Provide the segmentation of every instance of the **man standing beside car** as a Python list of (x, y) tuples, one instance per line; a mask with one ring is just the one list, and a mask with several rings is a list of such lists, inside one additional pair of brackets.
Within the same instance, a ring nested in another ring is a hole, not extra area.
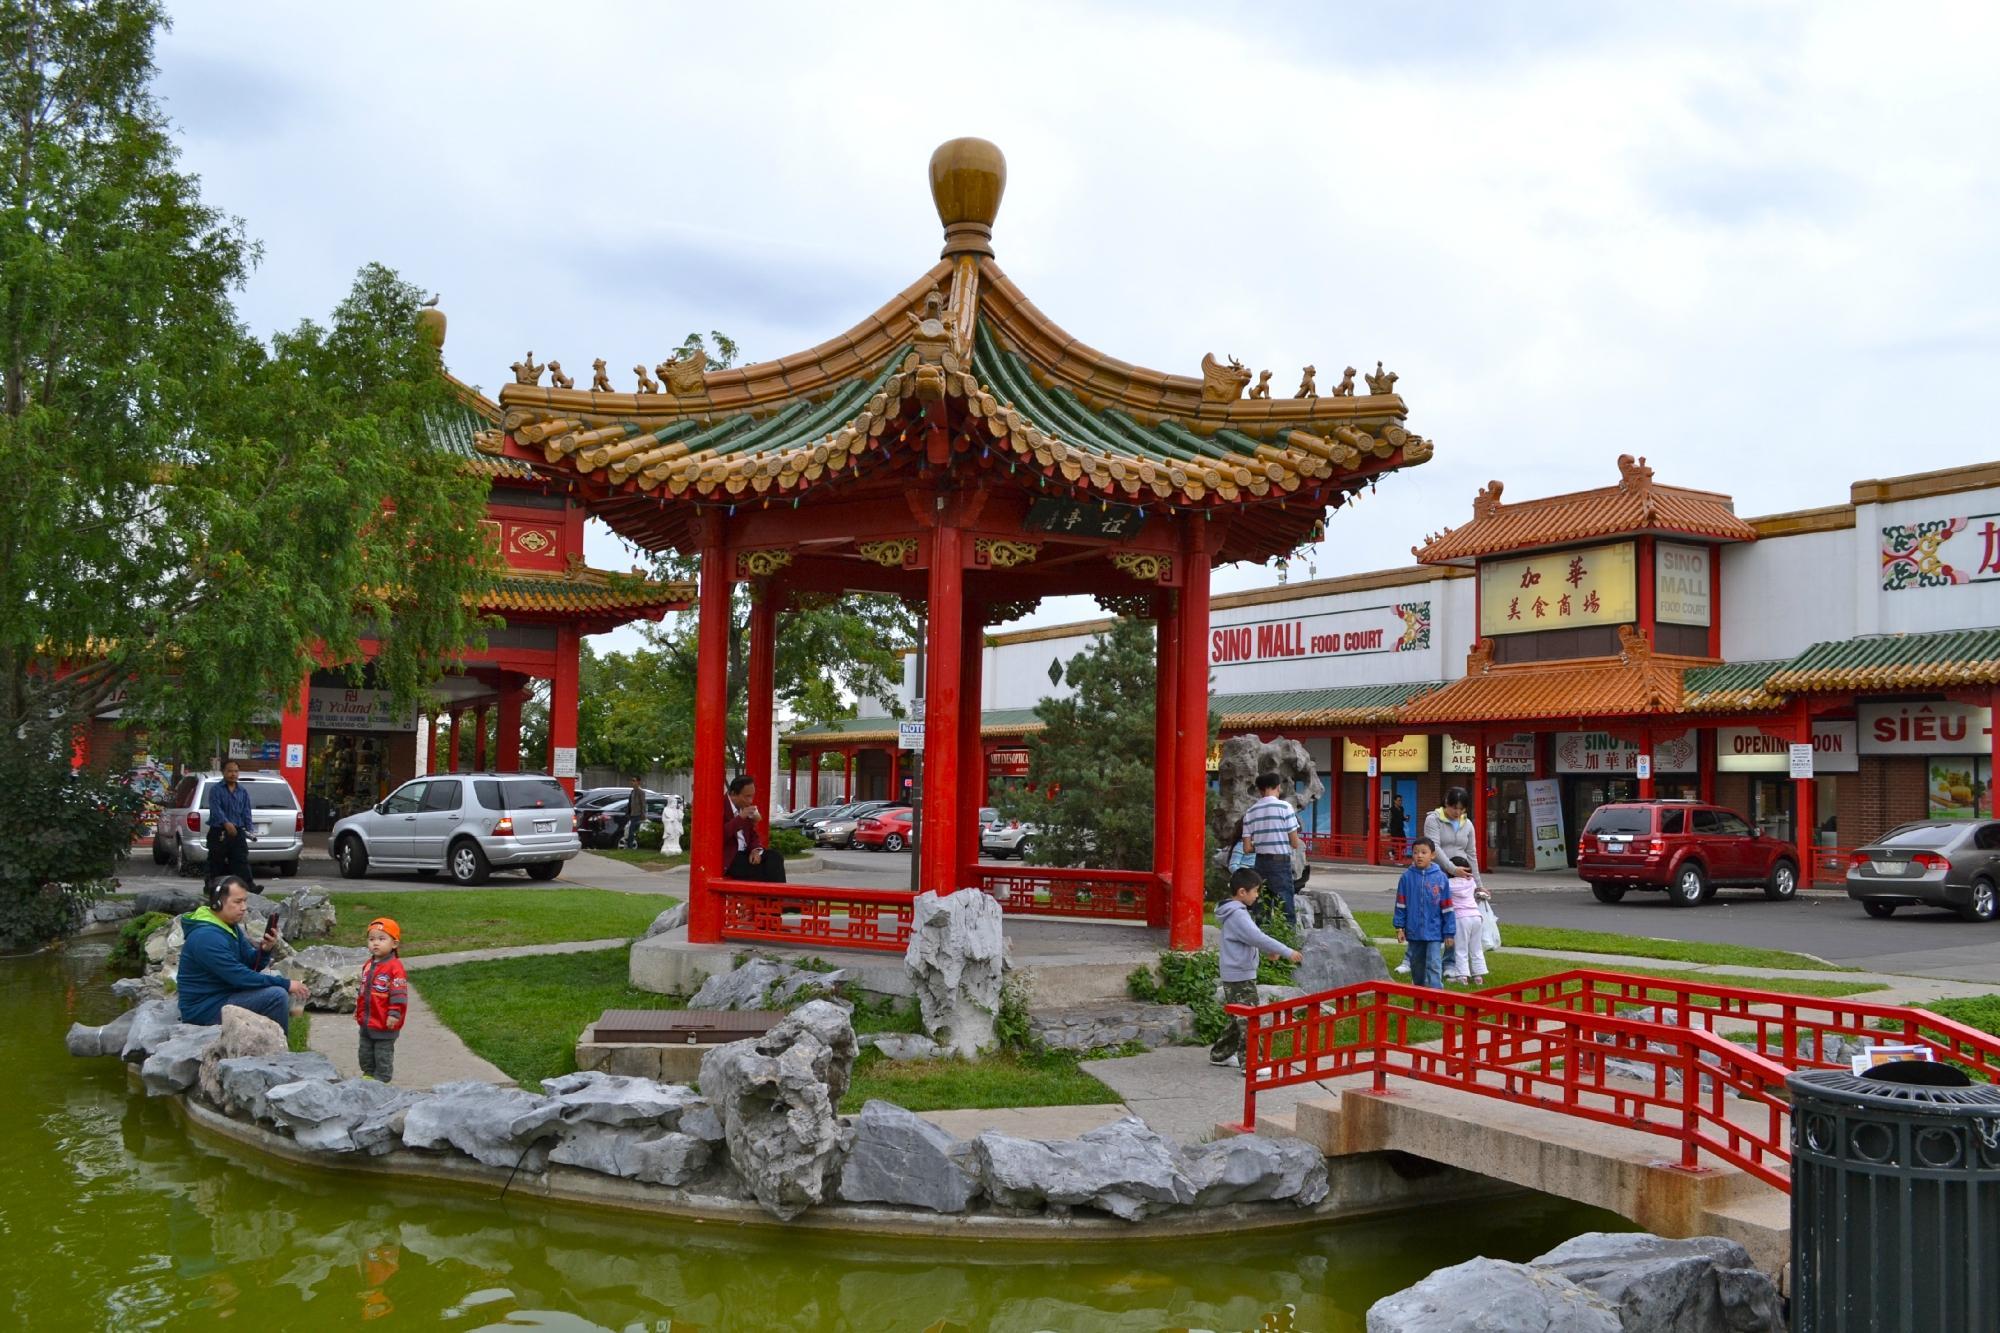
[(210, 832), (208, 876), (211, 881), (226, 875), (238, 876), (254, 886), (248, 859), (248, 838), (252, 823), (252, 803), (250, 795), (240, 784), (240, 765), (232, 759), (224, 765), (222, 782), (211, 789), (207, 814)]
[(645, 822), (647, 810), (647, 792), (638, 776), (634, 776), (626, 804), (626, 819), (623, 832), (622, 844), (625, 849), (636, 849), (638, 845), (638, 834), (640, 826)]

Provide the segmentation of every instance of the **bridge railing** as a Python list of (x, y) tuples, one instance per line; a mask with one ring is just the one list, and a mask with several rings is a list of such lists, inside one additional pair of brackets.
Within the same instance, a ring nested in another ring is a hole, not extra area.
[(1134, 920), (1164, 919), (1161, 908), (1166, 889), (1162, 877), (1150, 871), (1033, 866), (1003, 867), (980, 863), (962, 872), (970, 884), (996, 898), (1008, 915)]
[(1386, 982), (1370, 982), (1270, 1005), (1228, 1007), (1248, 1028), (1242, 1129), (1254, 1129), (1256, 1096), (1275, 1088), (1359, 1074), (1372, 1075), (1374, 1090), (1386, 1091), (1390, 1077), (1422, 1082), (1669, 1138), (1680, 1145), (1680, 1164), (1693, 1169), (1704, 1153), (1782, 1189), (1789, 1187), (1789, 1158), (1783, 1066), (1702, 1028), (1674, 1028), (1577, 1009), (1563, 1010), (1475, 993), (1463, 994)]
[[(1305, 833), (1301, 835), (1308, 856), (1316, 859), (1342, 862), (1369, 863), (1367, 834)], [(1401, 849), (1408, 841), (1382, 837), (1375, 862), (1382, 865), (1398, 864), (1402, 858)]]
[(1929, 1049), (1934, 1059), (1960, 1064), (1977, 1078), (2000, 1084), (2000, 1038), (1920, 1008), (1873, 1003), (1860, 999), (1811, 996), (1713, 984), (1698, 978), (1639, 977), (1594, 969), (1579, 969), (1483, 990), (1480, 995), (1562, 1010), (1641, 1019), (1648, 1009), (1654, 1022), (1674, 1027), (1754, 1033), (1756, 1050), (1788, 1069), (1846, 1067), (1846, 1061), (1828, 1057), (1833, 1048), (1823, 1038), (1863, 1039), (1879, 1044), (1915, 1045)]

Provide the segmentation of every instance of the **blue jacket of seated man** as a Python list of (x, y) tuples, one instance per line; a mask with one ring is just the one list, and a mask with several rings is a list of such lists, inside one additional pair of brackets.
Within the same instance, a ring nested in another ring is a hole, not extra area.
[(1421, 870), (1412, 864), (1404, 870), (1398, 882), (1393, 918), (1393, 928), (1404, 931), (1406, 939), (1417, 941), (1440, 941), (1453, 936), (1454, 925), (1448, 878), (1433, 862)]
[(184, 940), (177, 973), (177, 994), (182, 1022), (212, 1026), (220, 1021), (220, 1010), (228, 995), (267, 986), (288, 987), (288, 979), (261, 970), (271, 961), (268, 953), (252, 946), (239, 927), (228, 925), (206, 905), (181, 918)]

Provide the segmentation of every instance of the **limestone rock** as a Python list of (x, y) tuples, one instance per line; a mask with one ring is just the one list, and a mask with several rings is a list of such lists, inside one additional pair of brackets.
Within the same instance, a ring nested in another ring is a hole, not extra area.
[(121, 978), (113, 982), (110, 988), (113, 995), (135, 1006), (151, 1000), (165, 999), (166, 994), (163, 975), (156, 973), (150, 973), (142, 976)]
[[(1266, 984), (1260, 983), (1257, 988), (1258, 997), (1257, 1004), (1264, 1005), (1299, 999), (1305, 992), (1298, 987)], [(1216, 1003), (1220, 1004), (1224, 1002), (1224, 988), (1219, 981), (1212, 991)]]
[(1325, 1199), (1329, 1186), (1325, 1158), (1316, 1147), (1300, 1139), (1240, 1135), (1200, 1145), (1185, 1152), (1185, 1169), (1196, 1191), (1195, 1206), (1210, 1207), (1243, 1202), (1284, 1200), (1309, 1208)]
[(941, 1058), (948, 1053), (935, 1042), (921, 1034), (901, 1033), (867, 1034), (857, 1039), (860, 1044), (880, 1051), (886, 1059), (893, 1061)]
[(881, 1203), (945, 1213), (962, 1213), (981, 1191), (970, 1145), (907, 1110), (886, 1102), (870, 1099), (852, 1123), (853, 1141), (839, 1173), (838, 1196), (848, 1203)]
[(844, 970), (818, 972), (768, 958), (753, 958), (733, 970), (709, 976), (689, 1002), (688, 1008), (727, 1010), (783, 1009), (811, 989), (831, 992), (852, 975)]
[(646, 930), (643, 938), (649, 939), (658, 935), (684, 927), (688, 917), (688, 905), (684, 901), (659, 913)]
[(371, 1080), (357, 1078), (335, 1082), (310, 1079), (270, 1087), (265, 1096), (271, 1118), (290, 1128), (299, 1145), (313, 1150), (340, 1153), (360, 1151), (370, 1155), (383, 1155), (398, 1145), (405, 1129), (404, 1118), (411, 1108), (428, 1099), (428, 1095)]
[(1113, 1001), (1029, 1012), (1030, 1034), (1048, 1049), (1075, 1052), (1098, 1050), (1136, 1043), (1148, 1049), (1191, 1043), (1194, 1039), (1194, 1016), (1190, 1007)]
[(1370, 939), (1341, 895), (1333, 890), (1320, 888), (1307, 888), (1296, 891), (1295, 904), (1299, 914), (1300, 929), (1318, 929), (1341, 930), (1351, 934), (1359, 943), (1372, 947)]
[(782, 1220), (789, 1220), (824, 1198), (826, 1179), (838, 1168), (843, 1135), (834, 1107), (845, 1092), (857, 1047), (847, 1014), (837, 1006), (819, 1000), (803, 1006), (759, 1038), (721, 1046), (703, 1056), (699, 1079), (704, 1097), (719, 1114), (730, 1163), (762, 1207)]
[(315, 1011), (354, 1013), (358, 998), (361, 970), (368, 956), (366, 948), (312, 945), (274, 963), (271, 970), (288, 979), (304, 982), (309, 993), (304, 1007)]
[(1622, 1333), (1619, 1316), (1603, 1298), (1554, 1272), (1497, 1260), (1479, 1258), (1434, 1272), (1415, 1285), (1376, 1302), (1366, 1313), (1366, 1333), (1557, 1333)]
[(448, 1145), (486, 1165), (539, 1171), (547, 1159), (546, 1141), (556, 1137), (561, 1108), (551, 1099), (511, 1088), (469, 1080), (436, 1086), (431, 1096), (411, 1107), (404, 1123), (403, 1143), (412, 1148), (437, 1149)]
[(177, 1000), (169, 998), (144, 1002), (131, 1011), (124, 1041), (118, 1053), (128, 1063), (142, 1062), (151, 1051), (171, 1038), (182, 1026)]
[(1557, 1274), (1597, 1294), (1616, 1310), (1627, 1333), (1650, 1333), (1654, 1330), (1691, 1333), (1778, 1333), (1783, 1329), (1777, 1291), (1771, 1279), (1756, 1269), (1747, 1251), (1738, 1243), (1719, 1237), (1668, 1239), (1645, 1233), (1589, 1233), (1573, 1238), (1531, 1262), (1534, 1268)]
[(183, 940), (182, 918), (178, 916), (152, 930), (141, 946), (149, 973), (159, 972), (169, 976), (175, 975)]
[(996, 1043), (995, 1019), (1000, 1005), (1004, 962), (1003, 911), (998, 902), (985, 893), (963, 892), (941, 896), (928, 890), (914, 898), (911, 935), (905, 952), (905, 967), (912, 979), (926, 1032), (952, 1052), (970, 1057)]
[(679, 1131), (710, 1145), (720, 1145), (726, 1143), (726, 1132), (721, 1115), (707, 1099), (703, 1098), (684, 1110), (679, 1120)]
[(565, 1123), (613, 1126), (635, 1125), (674, 1128), (684, 1110), (702, 1099), (688, 1086), (664, 1084), (647, 1079), (586, 1071), (543, 1080), (542, 1087), (558, 1108), (559, 1116)]
[(303, 889), (291, 894), (280, 903), (278, 913), (281, 935), (292, 942), (329, 938), (337, 925), (335, 910), (327, 894), (319, 889)]
[(72, 1056), (84, 1057), (121, 1054), (138, 1010), (127, 1010), (106, 1024), (94, 1027), (81, 1024), (73, 1024), (66, 1035), (66, 1047)]
[(334, 1083), (339, 1077), (329, 1058), (318, 1052), (283, 1052), (275, 1054), (235, 1056), (214, 1062), (212, 1080), (215, 1091), (210, 1095), (211, 1071), (205, 1060), (202, 1073), (203, 1093), (223, 1113), (253, 1121), (274, 1120), (267, 1097), (273, 1088), (300, 1082)]
[(197, 890), (175, 886), (142, 890), (135, 895), (132, 901), (137, 914), (159, 913), (177, 916), (192, 912), (202, 905), (202, 896)]
[(269, 1018), (233, 1005), (226, 1005), (220, 1010), (219, 1035), (203, 1058), (199, 1079), (201, 1093), (211, 1104), (220, 1106), (224, 1097), (216, 1068), (221, 1060), (250, 1056), (271, 1056), (287, 1053), (288, 1045), (285, 1030)]
[(632, 1177), (645, 1182), (677, 1187), (691, 1183), (707, 1169), (712, 1159), (713, 1149), (710, 1143), (688, 1133), (668, 1132), (638, 1143), (631, 1152)]
[(108, 897), (91, 904), (86, 914), (86, 920), (93, 924), (107, 924), (120, 922), (138, 914), (134, 900), (122, 898)]
[(1226, 845), (1235, 832), (1238, 819), (1259, 796), (1254, 781), (1261, 772), (1274, 771), (1281, 777), (1280, 793), (1297, 811), (1325, 794), (1309, 752), (1301, 742), (1281, 737), (1265, 743), (1253, 735), (1231, 737), (1220, 745), (1217, 775), (1217, 793), (1210, 803), (1210, 826), (1217, 845)]
[(1301, 933), (1299, 948), (1304, 960), (1293, 969), (1293, 981), (1304, 993), (1318, 993), (1364, 982), (1389, 980), (1388, 967), (1381, 953), (1349, 932), (1336, 928), (1321, 928)]
[(1022, 1140), (991, 1130), (975, 1139), (975, 1153), (984, 1187), (994, 1202), (1008, 1208), (1031, 1209), (1045, 1204), (1063, 1207), (1091, 1206), (1131, 1222), (1194, 1201), (1196, 1190), (1182, 1166), (1178, 1148), (1135, 1118), (1129, 1117), (1065, 1141)]
[(141, 1065), (140, 1074), (149, 1096), (165, 1096), (184, 1092), (195, 1086), (200, 1074), (202, 1058), (219, 1035), (219, 1026), (182, 1025), (175, 1035), (152, 1050)]

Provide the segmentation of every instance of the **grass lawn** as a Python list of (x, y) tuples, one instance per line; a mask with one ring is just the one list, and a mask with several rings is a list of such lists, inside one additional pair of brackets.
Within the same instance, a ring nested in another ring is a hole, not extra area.
[(609, 849), (589, 849), (592, 855), (600, 856), (649, 869), (665, 870), (687, 864), (691, 855), (686, 852), (667, 854), (657, 850), (613, 848)]
[(1922, 1006), (1932, 1012), (1991, 1034), (2000, 1035), (2000, 993), (1961, 998), (1936, 1000)]
[(482, 948), (639, 936), (659, 913), (678, 900), (666, 896), (629, 894), (597, 889), (441, 889), (435, 893), (346, 891), (330, 893), (338, 921), (332, 943), (353, 946), (364, 945), (366, 922), (380, 915), (394, 918), (402, 929), (403, 957)]
[[(1511, 947), (1608, 954), (1726, 966), (1822, 971), (1857, 971), (1789, 951), (1738, 945), (1681, 941), (1557, 927), (1510, 924), (1501, 912), (1501, 929), (1503, 941)], [(1361, 910), (1354, 914), (1363, 928), (1376, 938), (1394, 936), (1391, 913)]]
[(290, 1017), (286, 1032), (288, 1050), (296, 1054), (309, 1050), (309, 1038), (311, 1023), (311, 1016), (309, 1011), (303, 1011)]
[(1031, 1054), (1002, 1051), (971, 1062), (960, 1059), (893, 1062), (873, 1050), (864, 1052), (855, 1065), (852, 1086), (838, 1108), (843, 1113), (857, 1113), (865, 1101), (876, 1097), (916, 1111), (951, 1109), (1108, 1104), (1121, 1100), (1105, 1084), (1080, 1070), (1075, 1056), (1059, 1053)]

